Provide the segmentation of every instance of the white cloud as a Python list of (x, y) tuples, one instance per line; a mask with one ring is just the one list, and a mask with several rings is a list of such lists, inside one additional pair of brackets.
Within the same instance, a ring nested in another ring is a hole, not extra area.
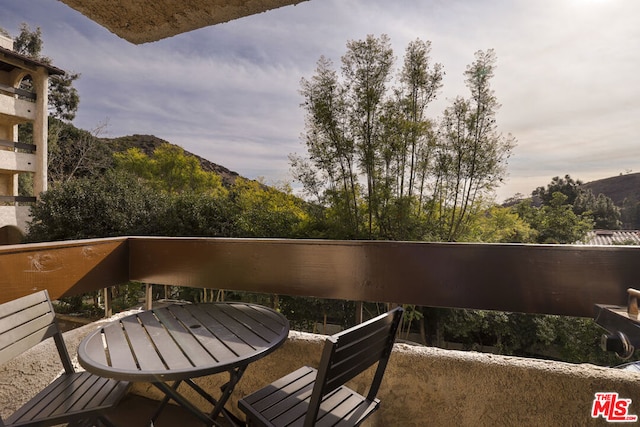
[(494, 48), (499, 59), (493, 86), (502, 106), (497, 121), (502, 132), (514, 134), (518, 142), (509, 167), (509, 177), (498, 193), (500, 199), (547, 184), (553, 176), (567, 174), (586, 181), (638, 169), (640, 94), (636, 68), (640, 61), (640, 29), (636, 17), (640, 15), (640, 2), (629, 0), (593, 2), (573, 0), (529, 0), (455, 1), (314, 0), (140, 46), (131, 45), (59, 2), (32, 0), (25, 2), (0, 0), (0, 26), (16, 34), (21, 22), (42, 27), (46, 53), (60, 67), (83, 74), (77, 85), (82, 99), (76, 125), (89, 129), (108, 118), (111, 136), (141, 133), (156, 135), (249, 177), (263, 175), (268, 179), (281, 179), (288, 174), (287, 154), (304, 150), (298, 138), (304, 126), (298, 91), (301, 77), (311, 77), (320, 54), (331, 58), (338, 68), (347, 41), (385, 33), (390, 36), (399, 65), (407, 43), (417, 38), (432, 41), (432, 60), (443, 64), (446, 72), (443, 93), (430, 110), (436, 116), (457, 95), (467, 96), (463, 75), (476, 50)]

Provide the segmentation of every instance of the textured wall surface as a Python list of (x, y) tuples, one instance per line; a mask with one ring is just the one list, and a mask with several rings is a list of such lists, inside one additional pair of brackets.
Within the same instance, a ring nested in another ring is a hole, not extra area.
[[(466, 426), (503, 425), (534, 426), (607, 425), (602, 418), (595, 420), (589, 417), (595, 392), (616, 391), (621, 397), (632, 399), (629, 413), (640, 415), (640, 373), (636, 373), (584, 364), (580, 365), (477, 353), (437, 349), (398, 343), (395, 348), (380, 391), (381, 409), (368, 421), (367, 426), (432, 426), (453, 425)], [(280, 349), (262, 360), (250, 365), (235, 391), (230, 406), (235, 407), (239, 398), (304, 365), (317, 366), (323, 341), (322, 336), (291, 331), (289, 339)], [(57, 375), (61, 368), (51, 356), (55, 350), (52, 342), (45, 342), (2, 368), (0, 372), (0, 407), (4, 416), (11, 412), (36, 389), (42, 387)], [(73, 358), (79, 341), (98, 326), (93, 324), (65, 333), (65, 339)], [(214, 394), (227, 379), (226, 374), (197, 379), (198, 383)], [(148, 383), (134, 385), (132, 392), (150, 397), (160, 398), (156, 389)], [(360, 380), (351, 384), (357, 391), (364, 392), (366, 381)], [(197, 405), (209, 408), (202, 400)]]

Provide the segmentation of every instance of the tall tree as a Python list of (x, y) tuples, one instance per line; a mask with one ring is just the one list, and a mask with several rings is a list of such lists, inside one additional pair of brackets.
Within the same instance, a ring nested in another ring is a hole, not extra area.
[(338, 79), (337, 73), (333, 70), (331, 61), (322, 56), (318, 61), (316, 73), (310, 80), (301, 79), (301, 92), (305, 100), (303, 106), (307, 113), (305, 122), (307, 131), (304, 136), (309, 156), (308, 161), (298, 156), (291, 155), (291, 163), (295, 177), (303, 184), (308, 194), (314, 195), (318, 203), (332, 206), (339, 222), (355, 237), (359, 236), (361, 227), (359, 199), (360, 195), (357, 175), (356, 150), (352, 133), (348, 122), (346, 90)]
[(431, 42), (417, 39), (409, 43), (405, 51), (403, 66), (399, 75), (399, 85), (385, 105), (385, 114), (382, 119), (383, 131), (381, 154), (384, 164), (383, 178), (381, 180), (381, 203), (379, 225), (381, 234), (388, 238), (402, 238), (415, 233), (416, 218), (420, 218), (428, 178), (433, 161), (432, 157), (435, 145), (435, 123), (426, 114), (428, 106), (436, 97), (441, 88), (444, 74), (441, 64), (431, 64)]
[[(317, 201), (327, 207), (325, 220), (336, 227), (339, 237), (410, 239), (420, 238), (417, 225), (430, 172), (430, 154), (435, 144), (434, 122), (427, 118), (425, 112), (428, 105), (436, 96), (441, 86), (443, 74), (441, 64), (432, 65), (429, 56), (431, 43), (418, 40), (411, 43), (406, 50), (403, 68), (394, 80), (393, 70), (394, 58), (387, 35), (376, 38), (370, 35), (364, 40), (347, 42), (347, 53), (342, 58), (341, 75), (333, 70), (331, 62), (321, 56), (315, 74), (310, 80), (302, 79), (303, 106), (306, 111), (306, 130), (304, 138), (309, 158), (291, 156), (295, 176), (303, 185), (308, 193), (316, 196)], [(395, 87), (391, 86), (392, 81), (399, 84)]]
[(374, 220), (379, 221), (380, 196), (378, 192), (378, 185), (380, 181), (380, 167), (378, 154), (380, 150), (382, 129), (380, 120), (387, 90), (387, 84), (391, 78), (391, 72), (394, 60), (393, 53), (388, 36), (383, 35), (379, 38), (370, 35), (364, 40), (347, 42), (347, 52), (342, 58), (342, 72), (347, 84), (347, 98), (349, 102), (348, 118), (355, 145), (357, 149), (357, 158), (361, 173), (364, 175), (366, 184), (366, 200), (368, 237), (373, 237)]
[(496, 60), (495, 51), (490, 50), (475, 52), (475, 60), (465, 71), (466, 84), (472, 95), (467, 99), (458, 96), (445, 111), (441, 122), (440, 137), (438, 143), (436, 182), (434, 189), (434, 198), (437, 202), (440, 228), (443, 240), (455, 240), (464, 232), (464, 228), (473, 216), (477, 200), (482, 196), (493, 191), (502, 180), (506, 171), (506, 164), (516, 141), (510, 134), (506, 136), (498, 132), (495, 115), (500, 106), (490, 85), (494, 72)]

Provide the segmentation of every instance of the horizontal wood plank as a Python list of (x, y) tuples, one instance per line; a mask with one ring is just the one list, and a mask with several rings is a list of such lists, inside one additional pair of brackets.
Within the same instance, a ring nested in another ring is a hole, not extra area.
[(252, 353), (254, 348), (242, 340), (238, 338), (236, 334), (230, 330), (223, 320), (219, 320), (217, 316), (214, 315), (212, 310), (207, 310), (207, 308), (201, 305), (190, 308), (190, 310), (207, 329), (234, 354), (236, 358), (244, 354)]
[(17, 88), (4, 84), (0, 84), (0, 92), (9, 93), (7, 94), (17, 95), (21, 97), (26, 98), (30, 100), (37, 100), (37, 94), (33, 92), (19, 88)]
[(0, 146), (8, 147), (13, 148), (20, 149), (28, 151), (33, 152), (37, 151), (37, 146), (33, 144), (29, 144), (16, 141), (10, 141), (8, 140), (0, 139)]
[[(12, 343), (0, 350), (0, 364), (6, 363), (6, 362), (23, 353), (23, 352), (36, 345), (48, 338), (58, 331), (55, 325), (46, 322), (42, 322), (46, 324), (43, 328), (37, 330), (31, 334), (18, 340), (8, 339), (8, 341)], [(12, 333), (16, 331), (16, 330), (4, 335), (5, 339)], [(28, 325), (27, 329), (32, 330), (32, 325)], [(22, 334), (18, 332), (14, 335), (19, 336)]]
[(0, 319), (25, 309), (32, 306), (42, 303), (47, 303), (47, 295), (46, 291), (41, 291), (39, 292), (33, 293), (4, 303), (0, 305)]
[[(1, 319), (0, 320), (0, 342), (5, 340), (2, 335), (20, 326), (28, 323), (34, 320), (40, 319), (44, 319), (50, 323), (54, 321), (55, 315), (50, 309), (50, 306), (48, 302), (43, 302), (26, 308), (18, 312), (15, 312)], [(28, 335), (31, 333), (28, 329), (24, 331), (24, 335)], [(34, 326), (34, 330), (39, 328), (38, 326)]]

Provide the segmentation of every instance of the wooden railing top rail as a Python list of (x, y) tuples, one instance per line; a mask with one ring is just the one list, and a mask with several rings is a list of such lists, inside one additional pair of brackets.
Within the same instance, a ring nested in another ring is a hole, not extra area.
[(18, 142), (10, 141), (2, 139), (0, 139), (0, 146), (22, 149), (34, 152), (37, 150), (37, 146), (33, 144), (29, 144)]
[(37, 198), (34, 196), (0, 196), (0, 203), (29, 203), (36, 202)]
[(4, 84), (0, 83), (0, 92), (6, 93), (12, 95), (17, 95), (21, 97), (25, 98), (31, 101), (36, 101), (37, 97), (36, 93), (29, 91)]
[(432, 243), (263, 239), (121, 237), (117, 238), (6, 246), (0, 248), (0, 303), (43, 288), (47, 288), (53, 298), (95, 290), (132, 280), (149, 283), (364, 301), (373, 301), (447, 307), (470, 308), (592, 317), (595, 304), (625, 305), (627, 298), (626, 290), (637, 281), (636, 265), (640, 259), (640, 248), (629, 246), (596, 246)]

